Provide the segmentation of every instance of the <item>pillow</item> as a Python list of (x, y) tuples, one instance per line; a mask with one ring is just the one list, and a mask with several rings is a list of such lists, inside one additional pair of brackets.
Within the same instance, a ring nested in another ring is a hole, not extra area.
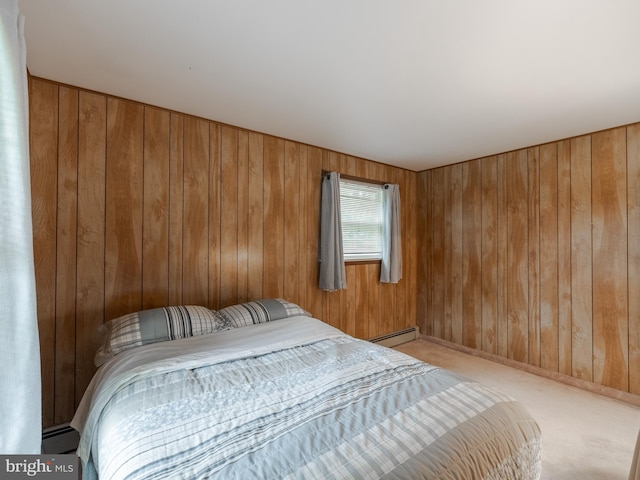
[(159, 342), (206, 334), (229, 329), (210, 309), (200, 306), (169, 306), (136, 312), (113, 319), (106, 323), (102, 329), (104, 339), (95, 356), (94, 363), (99, 366), (112, 357), (126, 350), (139, 346)]
[(270, 322), (271, 321), (294, 316), (311, 316), (311, 314), (295, 304), (281, 299), (262, 299), (264, 300), (254, 301), (227, 307), (217, 311), (215, 313), (223, 324), (235, 328), (254, 324)]

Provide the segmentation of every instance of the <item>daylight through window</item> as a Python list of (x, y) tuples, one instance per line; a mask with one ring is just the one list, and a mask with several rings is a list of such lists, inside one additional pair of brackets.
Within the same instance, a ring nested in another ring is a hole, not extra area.
[(380, 260), (382, 253), (383, 213), (382, 204), (382, 185), (344, 179), (340, 179), (340, 202), (344, 256), (345, 261), (374, 260)]

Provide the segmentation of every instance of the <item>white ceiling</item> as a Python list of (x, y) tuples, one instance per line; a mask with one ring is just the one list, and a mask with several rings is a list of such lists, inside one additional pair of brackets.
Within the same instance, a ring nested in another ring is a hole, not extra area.
[(640, 121), (640, 1), (614, 0), (393, 0), (19, 0), (20, 10), (26, 18), (27, 64), (32, 75), (135, 100), (413, 170), (429, 168)]

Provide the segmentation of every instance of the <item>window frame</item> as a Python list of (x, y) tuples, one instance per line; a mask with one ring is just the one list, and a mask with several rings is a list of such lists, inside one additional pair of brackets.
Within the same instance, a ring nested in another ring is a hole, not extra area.
[[(341, 172), (340, 177), (340, 181), (344, 180), (349, 181), (366, 184), (380, 186), (381, 190), (384, 185), (389, 182), (373, 180), (366, 178), (349, 175), (343, 175)], [(345, 259), (345, 265), (352, 265), (381, 264), (382, 258), (376, 259), (373, 258), (369, 259)], [(381, 238), (384, 233), (385, 232), (381, 231)], [(323, 171), (323, 174), (330, 173)], [(341, 227), (342, 225), (342, 217), (341, 219)], [(343, 241), (343, 248), (344, 246), (344, 239)]]

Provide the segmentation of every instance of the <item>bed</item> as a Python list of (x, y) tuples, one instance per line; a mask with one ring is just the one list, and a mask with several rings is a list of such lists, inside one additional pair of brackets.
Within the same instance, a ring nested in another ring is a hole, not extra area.
[[(499, 392), (386, 347), (355, 339), (280, 300), (271, 305), (290, 312), (277, 318), (269, 315), (269, 300), (231, 307), (227, 312), (213, 312), (210, 318), (200, 306), (203, 321), (193, 311), (172, 316), (164, 309), (166, 327), (159, 328), (139, 315), (130, 322), (128, 333), (109, 331), (113, 346), (126, 337), (134, 346), (114, 353), (103, 350), (96, 357), (102, 363), (83, 398), (71, 425), (82, 434), (78, 452), (83, 464), (83, 477), (106, 480), (171, 478), (254, 479), (538, 479), (541, 474), (541, 441), (539, 427), (519, 403)], [(239, 319), (242, 310), (249, 310), (248, 320)]]

